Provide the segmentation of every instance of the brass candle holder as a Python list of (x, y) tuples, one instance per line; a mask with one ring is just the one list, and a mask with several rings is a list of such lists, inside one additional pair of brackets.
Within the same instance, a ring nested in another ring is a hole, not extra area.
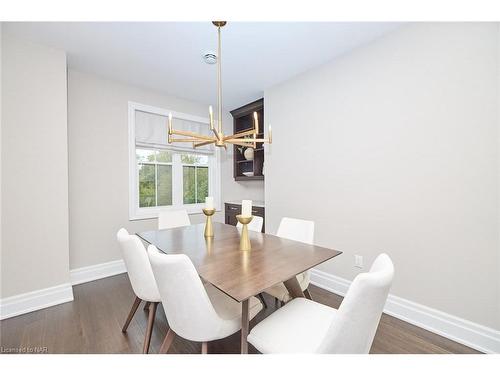
[(242, 224), (242, 230), (240, 240), (240, 250), (244, 251), (251, 250), (251, 243), (249, 238), (248, 229), (248, 225), (254, 217), (250, 216), (246, 217), (241, 215), (236, 215), (237, 220)]
[(207, 209), (203, 208), (202, 210), (206, 217), (206, 222), (204, 234), (205, 237), (212, 237), (214, 236), (213, 229), (212, 220), (211, 216), (215, 213), (215, 209)]

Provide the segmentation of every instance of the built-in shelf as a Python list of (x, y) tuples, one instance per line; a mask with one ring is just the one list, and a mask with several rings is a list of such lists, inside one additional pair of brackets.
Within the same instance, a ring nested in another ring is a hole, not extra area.
[[(235, 181), (256, 180), (264, 180), (264, 176), (262, 175), (264, 160), (264, 148), (262, 145), (258, 144), (254, 151), (254, 160), (246, 160), (243, 154), (240, 150), (241, 146), (234, 146), (233, 167), (233, 173)], [(253, 113), (257, 112), (260, 128), (263, 129), (264, 123), (264, 103), (262, 98), (256, 101), (234, 110), (231, 113), (233, 117), (233, 130), (234, 134), (240, 133), (249, 130), (253, 129)], [(253, 172), (255, 176), (244, 176), (245, 172)], [(264, 133), (262, 132), (258, 134), (258, 138), (264, 138)]]
[(235, 181), (254, 180), (264, 180), (264, 176), (263, 175), (251, 176), (246, 176), (242, 175), (244, 176), (237, 176), (233, 179), (235, 179)]

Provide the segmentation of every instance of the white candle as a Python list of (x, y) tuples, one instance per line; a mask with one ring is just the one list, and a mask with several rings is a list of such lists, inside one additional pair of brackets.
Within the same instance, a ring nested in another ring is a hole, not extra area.
[(172, 134), (172, 113), (169, 113), (168, 118), (168, 134)]
[(206, 197), (205, 200), (205, 208), (208, 210), (214, 209), (214, 198), (212, 197)]
[(255, 112), (253, 113), (254, 119), (254, 126), (256, 130), (257, 135), (259, 132), (259, 127), (258, 116), (257, 112)]
[(209, 113), (210, 127), (211, 131), (214, 127), (213, 116), (213, 111), (212, 106), (209, 106)]
[(242, 211), (241, 215), (244, 217), (248, 217), (252, 216), (252, 200), (242, 200)]

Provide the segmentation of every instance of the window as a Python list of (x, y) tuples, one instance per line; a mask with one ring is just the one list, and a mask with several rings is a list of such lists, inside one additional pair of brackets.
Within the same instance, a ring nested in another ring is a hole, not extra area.
[[(130, 181), (129, 214), (131, 220), (157, 217), (159, 210), (186, 208), (189, 213), (200, 213), (207, 196), (215, 196), (216, 208), (220, 208), (220, 165), (218, 151), (212, 146), (201, 149), (193, 149), (191, 145), (167, 144), (166, 139), (166, 122), (169, 111), (129, 102), (129, 156)], [(172, 112), (177, 128), (200, 132), (204, 129), (208, 132), (208, 120), (189, 115)]]
[(208, 195), (208, 157), (199, 155), (187, 154), (183, 154), (181, 157), (183, 172), (183, 204), (203, 203)]
[(143, 149), (137, 148), (136, 151), (138, 174), (138, 183), (139, 207), (172, 206), (172, 155), (170, 151), (165, 151), (150, 149)]

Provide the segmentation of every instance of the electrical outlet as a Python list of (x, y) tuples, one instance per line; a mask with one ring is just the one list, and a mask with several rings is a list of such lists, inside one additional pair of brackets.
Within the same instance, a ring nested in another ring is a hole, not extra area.
[(363, 256), (359, 255), (356, 255), (354, 256), (355, 260), (355, 267), (360, 268), (362, 269), (363, 267)]

